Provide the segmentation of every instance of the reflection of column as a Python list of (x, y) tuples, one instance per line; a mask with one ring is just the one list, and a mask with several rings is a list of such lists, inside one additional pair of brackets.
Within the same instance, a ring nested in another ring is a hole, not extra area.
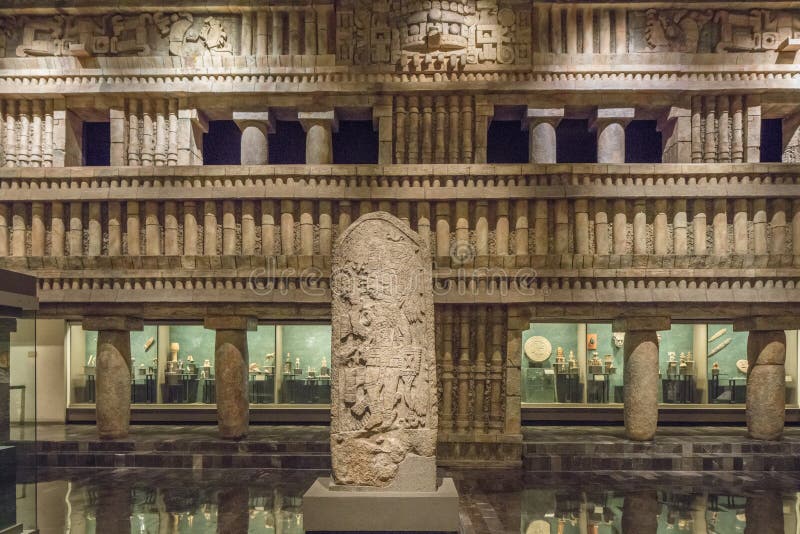
[(656, 534), (658, 530), (658, 517), (659, 508), (657, 491), (642, 491), (625, 494), (622, 518), (622, 534)]
[(625, 163), (625, 127), (635, 116), (635, 108), (598, 108), (591, 124), (592, 129), (597, 129), (597, 163)]
[(338, 125), (335, 115), (335, 111), (312, 112), (302, 112), (298, 113), (298, 117), (306, 133), (306, 164), (328, 164), (333, 163), (332, 133), (338, 129)]
[(0, 319), (0, 444), (8, 441), (10, 437), (10, 346), (10, 334), (16, 331), (16, 319)]
[(246, 332), (255, 330), (258, 322), (254, 317), (231, 316), (221, 316), (219, 317), (206, 317), (205, 328), (216, 330), (215, 353), (216, 377), (216, 395), (219, 433), (223, 439), (240, 439), (247, 434), (249, 424), (248, 373), (249, 358)]
[(704, 324), (693, 325), (693, 347), (692, 351), (694, 356), (695, 382), (699, 396), (696, 401), (704, 404), (709, 402), (708, 393), (708, 367), (707, 350), (708, 346), (707, 341), (707, 326)]
[(275, 385), (274, 398), (276, 403), (281, 403), (282, 395), (282, 385), (284, 373), (283, 364), (285, 360), (283, 353), (283, 329), (282, 325), (275, 325), (275, 379), (274, 381)]
[(218, 493), (218, 509), (217, 532), (223, 534), (241, 532), (241, 533), (248, 532), (249, 516), (249, 489), (246, 487), (235, 487), (222, 490)]
[(95, 532), (120, 533), (124, 533), (131, 532), (132, 501), (131, 492), (131, 488), (125, 484), (111, 484), (100, 487), (97, 492), (96, 521)]
[(130, 332), (143, 330), (142, 319), (127, 317), (104, 316), (84, 317), (83, 324), (84, 330), (97, 330), (96, 383), (96, 408), (97, 430), (101, 439), (119, 439), (127, 436), (130, 422), (131, 382), (131, 359)]
[(624, 415), (626, 435), (629, 439), (641, 441), (652, 440), (656, 432), (658, 415), (658, 348), (657, 331), (670, 330), (670, 319), (666, 317), (628, 317), (615, 320), (613, 326), (613, 332), (626, 332), (624, 344)]
[(264, 165), (268, 163), (268, 133), (274, 133), (274, 123), (270, 120), (270, 116), (269, 112), (233, 112), (233, 119), (239, 127), (242, 133), (241, 140), (241, 165)]
[(779, 440), (783, 432), (785, 417), (785, 372), (786, 338), (784, 329), (797, 329), (797, 323), (774, 317), (753, 317), (734, 322), (734, 331), (749, 331), (747, 347), (748, 367), (746, 397), (746, 410), (748, 431), (751, 438), (766, 440)]
[(692, 530), (692, 534), (708, 534), (706, 515), (708, 504), (707, 506), (708, 499), (706, 494), (698, 494), (693, 497), (691, 508), (691, 516), (693, 525)]
[(777, 491), (748, 496), (745, 511), (746, 519), (745, 534), (773, 534), (784, 533), (783, 503), (781, 494)]
[[(157, 332), (157, 368), (156, 370), (157, 384), (162, 384), (166, 383), (166, 378), (164, 374), (166, 370), (166, 364), (169, 356), (170, 326), (166, 325), (159, 325)], [(156, 387), (157, 402), (160, 403), (164, 402), (161, 387)]]

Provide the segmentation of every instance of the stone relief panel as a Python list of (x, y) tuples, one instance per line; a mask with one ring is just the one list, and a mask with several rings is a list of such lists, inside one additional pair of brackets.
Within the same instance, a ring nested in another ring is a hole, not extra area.
[(531, 2), (515, 0), (460, 0), (456, 1), (406, 0), (341, 0), (337, 7), (337, 61), (359, 65), (374, 64), (396, 64), (404, 68), (409, 66), (442, 67), (471, 64), (529, 64), (531, 47)]
[(196, 16), (190, 13), (146, 13), (135, 15), (77, 16), (61, 15), (38, 17), (8, 17), (0, 19), (0, 57), (79, 56), (165, 56), (204, 57), (234, 54), (233, 42), (238, 42), (239, 23), (238, 17), (226, 16)]
[(431, 265), (428, 249), (420, 237), (405, 223), (384, 211), (364, 215), (350, 226), (339, 239), (334, 251), (332, 269), (332, 404), (331, 443), (334, 478), (338, 484), (384, 487), (412, 484), (406, 477), (422, 468), (435, 479), (435, 452), (438, 418)]
[(631, 52), (670, 52), (693, 53), (759, 52), (776, 50), (785, 39), (800, 37), (800, 11), (755, 9), (747, 11), (708, 9), (648, 9), (650, 10), (630, 12)]

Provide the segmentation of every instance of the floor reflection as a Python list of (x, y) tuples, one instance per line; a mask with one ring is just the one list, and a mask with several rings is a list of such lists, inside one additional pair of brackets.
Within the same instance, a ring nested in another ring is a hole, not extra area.
[[(730, 534), (739, 532), (765, 534), (798, 532), (800, 476), (788, 474), (745, 476), (686, 473), (675, 475), (650, 473), (526, 476), (518, 471), (486, 471), (450, 470), (440, 473), (455, 478), (461, 497), (462, 533), (467, 534), (519, 532), (525, 534), (655, 534), (659, 533)], [(35, 524), (42, 534), (60, 533), (81, 534), (110, 534), (247, 533), (291, 534), (303, 532), (301, 496), (316, 477), (327, 473), (315, 471), (225, 470), (192, 471), (188, 470), (125, 469), (115, 470), (49, 469), (18, 473), (17, 484), (3, 487), (4, 511), (15, 505), (16, 520), (31, 529)]]

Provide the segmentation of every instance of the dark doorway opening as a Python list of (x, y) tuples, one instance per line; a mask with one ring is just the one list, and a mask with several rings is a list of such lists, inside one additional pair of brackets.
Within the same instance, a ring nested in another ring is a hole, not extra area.
[(529, 139), (528, 132), (522, 130), (520, 121), (498, 120), (491, 121), (488, 131), (487, 148), (487, 163), (529, 163)]
[(269, 164), (305, 164), (305, 153), (306, 135), (300, 122), (296, 121), (282, 121), (278, 120), (275, 124), (275, 133), (269, 134), (268, 138), (269, 150)]
[(597, 145), (596, 132), (589, 130), (588, 120), (582, 119), (564, 119), (559, 124), (556, 130), (557, 146), (557, 163), (597, 163)]
[(209, 121), (209, 127), (208, 132), (203, 135), (203, 165), (239, 165), (241, 162), (241, 132), (235, 121), (225, 120), (220, 120), (216, 121)]
[(84, 166), (110, 166), (110, 122), (84, 122), (82, 128), (82, 141), (83, 153), (82, 158)]
[(333, 162), (337, 164), (378, 164), (379, 144), (378, 133), (374, 129), (372, 120), (354, 120), (352, 121), (339, 121), (338, 132), (333, 133)]
[(662, 135), (657, 129), (657, 121), (653, 120), (634, 120), (629, 123), (625, 130), (625, 142), (626, 146), (625, 159), (626, 163), (662, 163)]
[(782, 127), (782, 119), (765, 119), (761, 121), (761, 143), (760, 152), (761, 162), (781, 162), (783, 150)]

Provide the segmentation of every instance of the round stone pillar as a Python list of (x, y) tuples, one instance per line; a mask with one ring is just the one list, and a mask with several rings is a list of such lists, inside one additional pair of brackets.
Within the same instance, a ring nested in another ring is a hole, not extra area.
[(785, 372), (786, 338), (784, 330), (750, 330), (748, 337), (747, 350), (748, 367), (746, 397), (746, 414), (749, 437), (762, 440), (778, 440), (782, 436), (785, 420)]
[(652, 440), (656, 434), (658, 415), (658, 394), (659, 380), (657, 331), (670, 329), (670, 318), (658, 317), (621, 318), (613, 322), (613, 332), (625, 332), (624, 351), (624, 420), (626, 436), (631, 440), (642, 441)]
[(298, 117), (306, 133), (306, 164), (328, 164), (333, 163), (332, 133), (338, 129), (334, 111), (327, 111), (323, 112), (302, 112), (298, 113)]
[(625, 163), (625, 127), (633, 118), (636, 111), (632, 108), (598, 108), (591, 127), (597, 130), (597, 163)]
[(216, 330), (215, 347), (217, 413), (220, 437), (224, 439), (241, 439), (247, 435), (249, 423), (248, 372), (249, 362), (247, 338), (247, 332), (257, 328), (257, 319), (250, 317), (225, 316), (206, 318), (204, 328)]
[(264, 165), (268, 164), (268, 133), (274, 133), (274, 125), (270, 118), (269, 112), (233, 112), (233, 118), (239, 127), (242, 133), (241, 140), (241, 165)]
[(100, 439), (120, 439), (128, 436), (130, 421), (131, 389), (131, 362), (130, 331), (142, 330), (143, 326), (141, 319), (126, 317), (112, 317), (86, 317), (83, 321), (83, 330), (98, 330), (96, 353), (96, 414), (97, 428)]
[(559, 109), (539, 109), (529, 108), (527, 111), (527, 124), (529, 131), (529, 159), (530, 163), (557, 163), (557, 146), (556, 129), (564, 114), (563, 108)]

